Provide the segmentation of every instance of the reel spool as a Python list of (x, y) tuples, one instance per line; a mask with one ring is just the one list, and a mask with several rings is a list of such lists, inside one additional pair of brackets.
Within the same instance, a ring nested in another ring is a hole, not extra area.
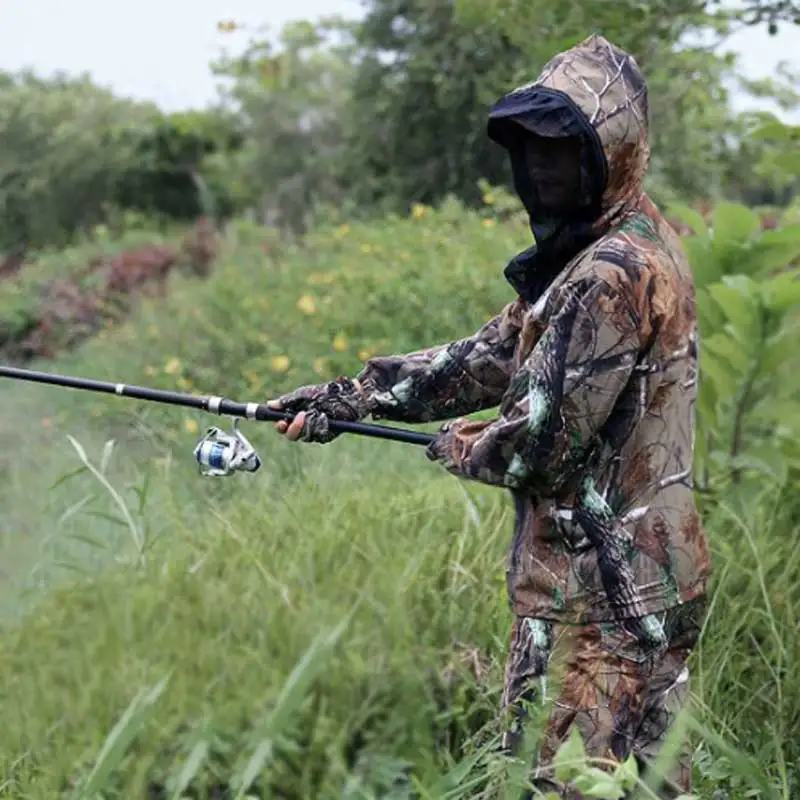
[(238, 418), (233, 418), (233, 431), (230, 435), (217, 427), (210, 427), (194, 449), (194, 455), (199, 465), (200, 474), (205, 477), (220, 477), (227, 476), (240, 471), (255, 472), (261, 467), (261, 460), (250, 443), (238, 428)]

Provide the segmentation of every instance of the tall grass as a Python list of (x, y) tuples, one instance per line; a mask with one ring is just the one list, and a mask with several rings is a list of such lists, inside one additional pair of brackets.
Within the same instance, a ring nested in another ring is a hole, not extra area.
[[(5, 631), (0, 639), (1, 795), (18, 798), (188, 796), (211, 797), (224, 786), (231, 797), (500, 797), (510, 766), (491, 755), (509, 621), (502, 570), (512, 518), (505, 493), (445, 476), (413, 446), (346, 437), (324, 447), (291, 445), (264, 426), (243, 424), (265, 462), (261, 472), (218, 481), (200, 479), (190, 452), (209, 415), (41, 386), (0, 386), (6, 442), (0, 457)], [(355, 371), (367, 352), (401, 352), (464, 335), (511, 297), (500, 275), (506, 258), (525, 243), (526, 231), (448, 206), (371, 226), (331, 227), (272, 257), (265, 256), (264, 233), (240, 223), (231, 233), (222, 268), (204, 285), (176, 277), (168, 300), (146, 303), (134, 319), (45, 369), (257, 401), (296, 385)], [(794, 471), (789, 466), (781, 477), (753, 480), (739, 493), (716, 488), (703, 507), (716, 567), (710, 615), (694, 662), (696, 791), (701, 798), (794, 798), (800, 793), (800, 630), (800, 572)]]

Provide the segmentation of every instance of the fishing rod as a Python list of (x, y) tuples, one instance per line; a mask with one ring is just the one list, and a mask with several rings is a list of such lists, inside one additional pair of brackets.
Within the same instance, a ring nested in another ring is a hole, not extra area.
[[(194, 448), (194, 455), (204, 476), (217, 477), (229, 475), (237, 471), (256, 472), (262, 464), (254, 449), (238, 427), (239, 419), (259, 421), (291, 421), (295, 415), (269, 408), (266, 404), (235, 402), (220, 396), (204, 396), (49, 373), (0, 365), (0, 376), (14, 379), (78, 389), (197, 409), (233, 418), (233, 433), (229, 434), (216, 427), (210, 427)], [(434, 439), (433, 435), (379, 425), (335, 420), (329, 420), (329, 428), (335, 432), (348, 433), (406, 443), (427, 446)]]

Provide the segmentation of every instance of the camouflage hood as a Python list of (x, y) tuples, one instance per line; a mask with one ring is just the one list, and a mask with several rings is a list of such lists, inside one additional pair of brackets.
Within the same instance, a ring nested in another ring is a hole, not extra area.
[[(582, 249), (624, 220), (639, 204), (650, 156), (648, 140), (648, 104), (646, 83), (634, 59), (601, 36), (592, 35), (572, 48), (556, 55), (547, 63), (537, 79), (508, 93), (495, 104), (489, 115), (488, 136), (509, 151), (516, 190), (528, 212), (536, 245), (517, 256), (507, 267), (506, 276), (518, 291), (531, 299), (540, 293), (542, 279), (546, 282)], [(549, 220), (543, 214), (526, 174), (523, 157), (518, 147), (518, 123), (545, 137), (577, 136), (581, 142), (582, 201), (568, 220)]]

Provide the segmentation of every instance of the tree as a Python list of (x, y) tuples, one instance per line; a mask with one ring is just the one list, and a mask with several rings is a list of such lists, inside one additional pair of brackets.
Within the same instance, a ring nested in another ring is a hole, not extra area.
[(0, 251), (14, 255), (23, 254), (28, 248), (63, 244), (77, 231), (102, 221), (119, 177), (133, 164), (139, 139), (159, 113), (154, 105), (115, 98), (112, 93), (96, 86), (86, 77), (72, 79), (59, 75), (46, 80), (24, 71), (18, 75), (4, 74), (0, 83), (0, 243)]
[(297, 21), (284, 27), (276, 45), (266, 39), (264, 30), (258, 31), (240, 57), (221, 57), (212, 66), (214, 73), (231, 81), (223, 96), (223, 106), (239, 116), (246, 143), (234, 156), (225, 159), (236, 196), (254, 205), (264, 220), (302, 231), (308, 226), (314, 208), (321, 203), (342, 203), (347, 182), (342, 173), (345, 112), (352, 72), (350, 26), (338, 17), (328, 17), (315, 24)]
[(735, 161), (748, 147), (745, 141), (749, 124), (730, 109), (728, 86), (738, 81), (744, 92), (794, 103), (793, 87), (772, 82), (746, 82), (738, 76), (735, 55), (719, 52), (721, 44), (737, 25), (799, 21), (796, 3), (755, 0), (733, 5), (715, 0), (625, 0), (609, 4), (603, 0), (590, 0), (577, 4), (558, 4), (545, 0), (455, 0), (457, 19), (474, 24), (493, 24), (519, 46), (525, 46), (533, 29), (538, 33), (533, 49), (539, 62), (596, 30), (633, 54), (648, 79), (651, 115), (651, 184), (690, 198), (714, 198), (730, 190), (732, 179), (741, 184), (762, 185), (767, 173), (755, 171), (754, 162)]
[(480, 200), (479, 179), (484, 177), (497, 184), (509, 180), (505, 155), (486, 135), (487, 108), (511, 86), (512, 77), (526, 58), (524, 51), (489, 24), (474, 25), (458, 23), (449, 0), (373, 0), (363, 23), (356, 28), (356, 74), (347, 119), (347, 172), (360, 178), (354, 187), (359, 203), (373, 205), (382, 202), (393, 210), (406, 209), (412, 202), (433, 203), (452, 193), (471, 203)]
[[(123, 208), (182, 220), (193, 219), (200, 215), (216, 216), (230, 214), (235, 204), (218, 175), (211, 157), (222, 154), (231, 155), (244, 145), (244, 137), (237, 127), (237, 120), (229, 113), (207, 110), (158, 115), (138, 138), (133, 163), (121, 176), (114, 193), (114, 201)], [(209, 176), (213, 183), (213, 189), (209, 187)]]

